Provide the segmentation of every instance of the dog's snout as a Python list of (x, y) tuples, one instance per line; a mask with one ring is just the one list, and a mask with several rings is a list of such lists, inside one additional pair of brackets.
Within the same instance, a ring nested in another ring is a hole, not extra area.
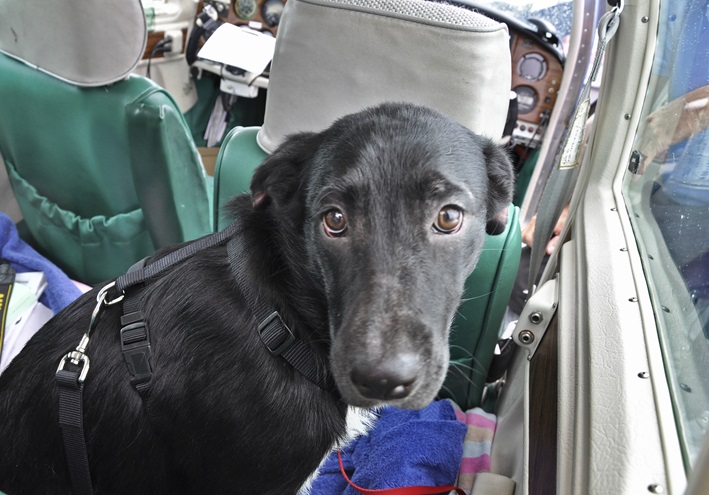
[(405, 398), (410, 394), (421, 368), (420, 358), (414, 354), (401, 354), (380, 364), (375, 364), (362, 360), (355, 363), (350, 374), (350, 378), (362, 396), (372, 399), (384, 400)]

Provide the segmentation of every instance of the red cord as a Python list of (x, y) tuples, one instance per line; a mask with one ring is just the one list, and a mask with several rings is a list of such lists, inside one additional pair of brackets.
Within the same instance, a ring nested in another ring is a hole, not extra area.
[(459, 495), (466, 495), (463, 490), (454, 486), (442, 486), (438, 487), (432, 486), (414, 486), (385, 489), (368, 489), (362, 488), (356, 485), (350, 480), (345, 471), (340, 450), (337, 453), (341, 473), (349, 485), (350, 485), (362, 494), (399, 495), (434, 495), (447, 493), (454, 490)]

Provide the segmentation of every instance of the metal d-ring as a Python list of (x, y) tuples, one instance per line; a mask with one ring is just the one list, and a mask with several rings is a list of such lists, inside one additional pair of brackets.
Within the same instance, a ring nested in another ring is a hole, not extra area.
[(115, 287), (116, 283), (117, 282), (113, 281), (102, 288), (97, 295), (97, 301), (103, 303), (108, 306), (121, 302), (124, 298), (124, 293), (112, 300), (106, 302), (107, 292), (111, 288)]

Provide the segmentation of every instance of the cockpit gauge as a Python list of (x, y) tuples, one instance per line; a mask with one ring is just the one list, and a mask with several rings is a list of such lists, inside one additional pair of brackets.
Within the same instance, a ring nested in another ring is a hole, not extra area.
[(273, 27), (277, 26), (280, 22), (281, 16), (284, 9), (284, 6), (281, 0), (266, 0), (262, 6), (262, 16), (265, 22), (268, 26)]
[(537, 91), (530, 86), (525, 85), (521, 85), (512, 89), (517, 94), (518, 112), (520, 115), (530, 113), (537, 105), (539, 98)]
[(523, 79), (532, 82), (540, 81), (547, 73), (547, 61), (542, 54), (534, 52), (523, 55), (519, 60), (517, 66), (517, 74)]
[(257, 11), (258, 6), (256, 0), (235, 0), (234, 5), (234, 10), (238, 17), (242, 19), (247, 20), (252, 19), (255, 15)]

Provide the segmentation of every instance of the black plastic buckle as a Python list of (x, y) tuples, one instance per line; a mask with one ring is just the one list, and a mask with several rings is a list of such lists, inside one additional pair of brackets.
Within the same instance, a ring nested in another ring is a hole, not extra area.
[(498, 340), (499, 354), (495, 353), (489, 367), (486, 382), (489, 383), (494, 382), (502, 378), (509, 367), (514, 351), (517, 347), (512, 338)]
[[(285, 324), (277, 311), (274, 311), (258, 325), (258, 331), (259, 336), (271, 354), (278, 357), (281, 354), (294, 343), (296, 339), (289, 327)], [(279, 324), (284, 331), (277, 332), (284, 336), (284, 341), (276, 346), (273, 340), (276, 335), (273, 331), (269, 331), (269, 327), (273, 324), (277, 325), (276, 332)]]
[(630, 158), (628, 166), (628, 170), (633, 174), (637, 174), (640, 166), (640, 164), (643, 158), (641, 154), (637, 150), (633, 150)]
[(150, 364), (150, 359), (152, 355), (147, 324), (143, 320), (138, 322), (126, 325), (120, 330), (121, 346), (124, 359), (133, 378), (130, 384), (135, 385), (151, 380), (152, 375), (152, 368)]

